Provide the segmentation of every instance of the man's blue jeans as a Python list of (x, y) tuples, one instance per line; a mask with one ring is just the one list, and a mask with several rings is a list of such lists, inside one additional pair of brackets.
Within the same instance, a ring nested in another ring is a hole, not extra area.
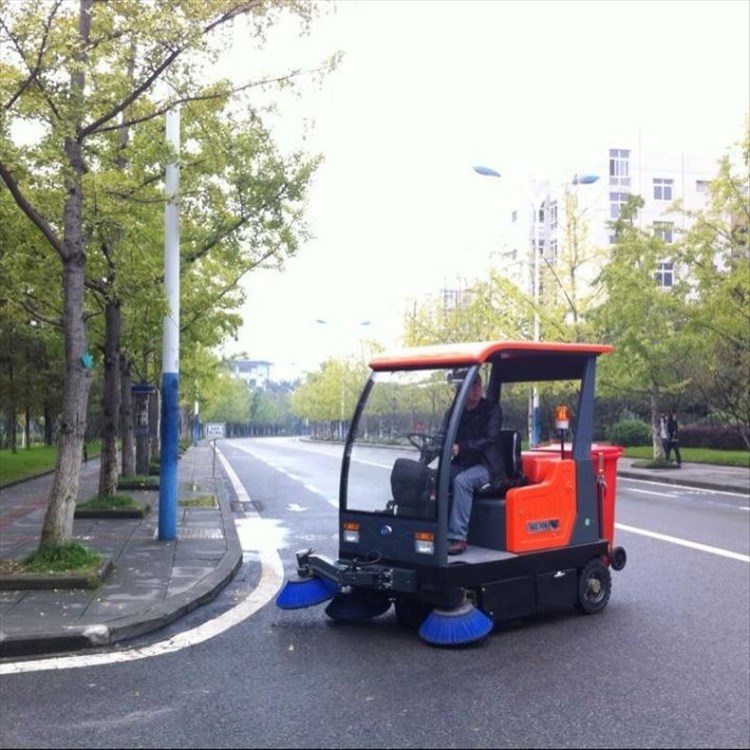
[(453, 540), (465, 541), (467, 537), (472, 507), (474, 490), (479, 488), (490, 481), (490, 475), (488, 469), (480, 464), (463, 470), (459, 467), (452, 467), (452, 503), (450, 507), (448, 530), (448, 539)]

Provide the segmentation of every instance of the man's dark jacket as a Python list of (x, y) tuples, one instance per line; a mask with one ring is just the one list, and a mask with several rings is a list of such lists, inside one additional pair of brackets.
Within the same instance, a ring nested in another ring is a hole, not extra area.
[[(454, 442), (459, 445), (459, 454), (452, 459), (452, 465), (465, 469), (478, 464), (482, 464), (489, 470), (491, 482), (507, 477), (500, 448), (500, 433), (502, 426), (502, 417), (500, 407), (483, 397), (474, 409), (463, 411)], [(439, 435), (444, 439), (446, 434), (451, 412), (450, 408), (445, 414)]]

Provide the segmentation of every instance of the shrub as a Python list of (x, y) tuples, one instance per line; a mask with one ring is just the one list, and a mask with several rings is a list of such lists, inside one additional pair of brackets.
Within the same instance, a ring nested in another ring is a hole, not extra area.
[(647, 445), (652, 442), (652, 434), (650, 425), (639, 420), (624, 420), (617, 423), (610, 428), (607, 438), (611, 443), (625, 447)]
[(725, 425), (693, 424), (681, 428), (679, 432), (680, 445), (685, 447), (702, 448), (709, 448), (723, 450), (745, 450), (747, 446), (737, 430)]

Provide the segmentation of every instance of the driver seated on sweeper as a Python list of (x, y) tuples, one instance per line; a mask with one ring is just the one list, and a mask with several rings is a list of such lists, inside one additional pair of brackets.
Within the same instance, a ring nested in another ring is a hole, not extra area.
[[(469, 391), (460, 420), (452, 450), (451, 471), (450, 478), (452, 493), (448, 527), (448, 555), (458, 555), (465, 552), (474, 491), (490, 483), (495, 484), (507, 479), (499, 441), (502, 427), (502, 415), (499, 405), (483, 397), (481, 376), (477, 373)], [(451, 409), (445, 414), (440, 431), (441, 435), (446, 435)]]

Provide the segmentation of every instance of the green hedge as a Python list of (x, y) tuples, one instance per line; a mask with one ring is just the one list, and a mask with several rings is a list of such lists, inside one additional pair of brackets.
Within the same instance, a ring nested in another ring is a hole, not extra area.
[(687, 447), (706, 448), (712, 448), (722, 450), (745, 450), (747, 446), (738, 430), (724, 425), (695, 424), (682, 427), (679, 432), (680, 444)]
[(624, 420), (617, 423), (610, 428), (607, 438), (611, 443), (625, 447), (648, 445), (652, 442), (652, 434), (650, 425), (640, 420)]

